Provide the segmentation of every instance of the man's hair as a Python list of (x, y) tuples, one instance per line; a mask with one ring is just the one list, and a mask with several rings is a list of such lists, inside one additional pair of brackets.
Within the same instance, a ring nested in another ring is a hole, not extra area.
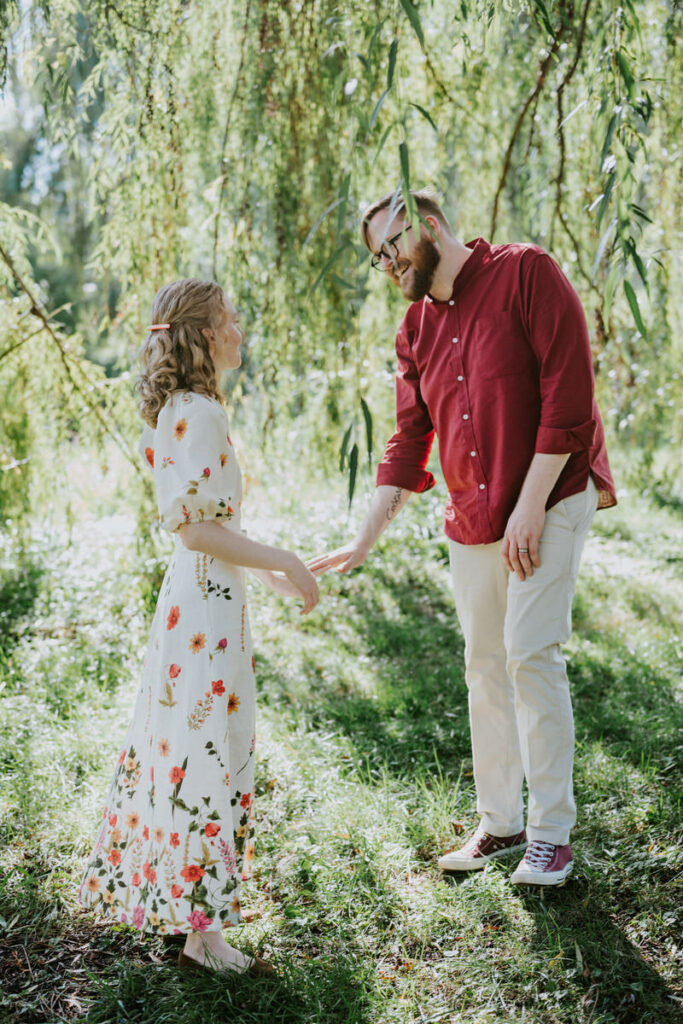
[[(368, 227), (370, 222), (379, 211), (389, 208), (395, 199), (395, 212), (399, 213), (405, 209), (405, 203), (401, 194), (397, 195), (396, 190), (386, 194), (371, 204), (363, 214), (361, 222), (361, 234), (363, 242), (368, 250), (372, 250), (368, 238)], [(419, 212), (423, 217), (429, 215), (433, 216), (445, 227), (451, 232), (450, 226), (440, 206), (429, 189), (411, 190), (410, 194), (415, 201)]]

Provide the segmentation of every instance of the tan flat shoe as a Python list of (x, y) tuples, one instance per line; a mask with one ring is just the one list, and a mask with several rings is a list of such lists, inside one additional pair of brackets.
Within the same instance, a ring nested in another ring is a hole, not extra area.
[[(178, 967), (184, 970), (198, 970), (216, 974), (216, 969), (201, 963), (194, 958), (187, 956), (182, 949), (178, 955)], [(254, 956), (248, 970), (252, 974), (256, 976), (264, 976), (271, 975), (275, 972), (272, 966), (260, 957)], [(230, 968), (227, 964), (224, 969), (229, 970), (234, 969), (238, 974), (237, 968)]]

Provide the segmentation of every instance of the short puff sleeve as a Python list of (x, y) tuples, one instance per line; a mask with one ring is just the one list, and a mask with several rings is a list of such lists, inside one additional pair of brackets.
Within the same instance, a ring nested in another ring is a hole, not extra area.
[(239, 498), (234, 492), (237, 477), (231, 464), (235, 458), (229, 437), (227, 415), (218, 401), (196, 393), (184, 392), (172, 395), (159, 413), (154, 441), (153, 466), (160, 525), (169, 532), (175, 532), (180, 525), (210, 520), (231, 520), (235, 514)]

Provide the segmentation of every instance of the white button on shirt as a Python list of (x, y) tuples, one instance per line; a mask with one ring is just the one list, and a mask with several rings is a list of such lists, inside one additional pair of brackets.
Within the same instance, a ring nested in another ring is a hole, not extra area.
[(474, 450), (470, 452), (471, 457), (476, 457), (476, 450), (475, 452)]
[(479, 489), (485, 489), (485, 483), (484, 485), (483, 483), (479, 485)]
[(469, 415), (467, 414), (463, 414), (463, 420), (467, 420), (469, 419)]
[(462, 375), (458, 375), (457, 380), (459, 381), (463, 381), (463, 379), (464, 379)]
[(452, 339), (452, 343), (457, 344), (459, 339), (457, 337), (453, 337)]
[(453, 306), (454, 304), (454, 300), (450, 299), (452, 300), (449, 300), (449, 306)]

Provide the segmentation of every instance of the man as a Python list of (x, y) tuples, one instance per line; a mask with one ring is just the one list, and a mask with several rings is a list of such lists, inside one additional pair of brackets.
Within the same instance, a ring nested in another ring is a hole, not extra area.
[[(550, 885), (563, 883), (573, 866), (568, 836), (576, 818), (572, 786), (574, 730), (566, 667), (559, 649), (571, 633), (571, 608), (581, 552), (595, 509), (616, 504), (600, 416), (594, 400), (591, 355), (584, 313), (574, 289), (552, 259), (536, 245), (490, 244), (480, 237), (466, 244), (456, 239), (438, 203), (426, 192), (412, 193), (424, 223), (413, 227), (398, 194), (388, 194), (365, 210), (361, 231), (375, 267), (385, 273), (411, 303), (397, 333), (397, 426), (378, 468), (376, 493), (355, 542), (308, 564), (317, 574), (335, 566), (343, 573), (362, 565), (376, 539), (413, 493), (430, 489), (436, 481), (426, 467), (435, 431), (449, 496), (445, 515), (456, 609), (463, 630), (479, 828), (464, 846), (439, 858), (443, 871), (478, 870), (494, 858), (526, 851), (512, 878), (513, 883)], [(529, 791), (526, 832), (523, 819), (522, 777)]]

